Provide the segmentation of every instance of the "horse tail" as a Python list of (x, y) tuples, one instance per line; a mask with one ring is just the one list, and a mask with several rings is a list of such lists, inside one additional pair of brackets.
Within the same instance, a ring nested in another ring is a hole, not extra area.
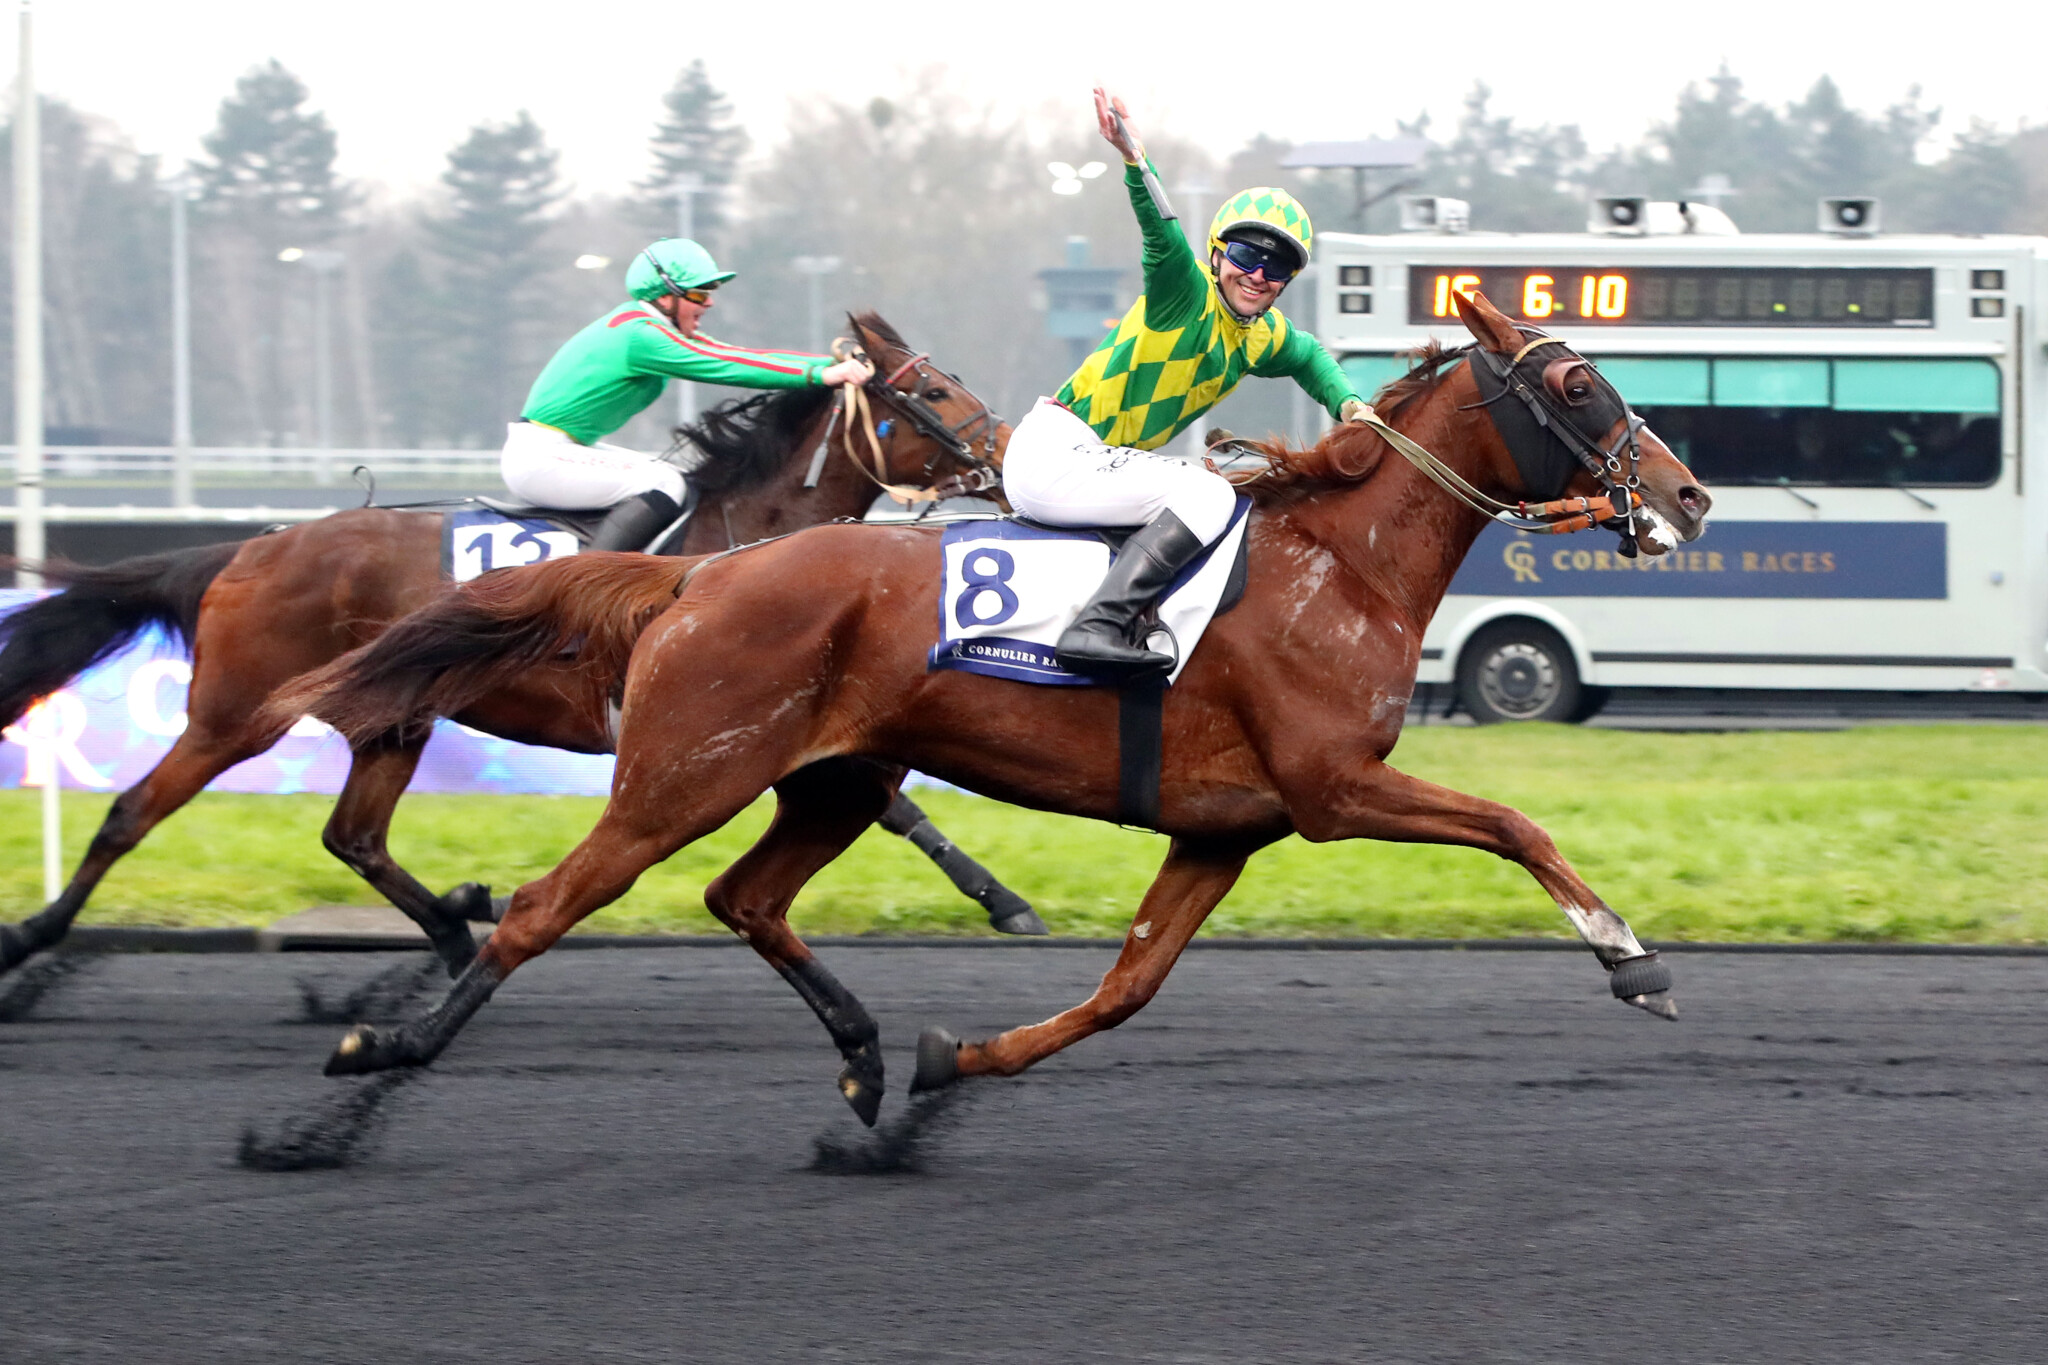
[(489, 573), (450, 591), (391, 625), (376, 640), (296, 679), (266, 703), (267, 717), (282, 724), (310, 711), (356, 743), (420, 730), (436, 716), (452, 715), (535, 668), (569, 662), (592, 683), (582, 700), (601, 722), (605, 698), (624, 672), (642, 630), (675, 600), (676, 589), (699, 560), (622, 553), (589, 552), (531, 567)]
[[(64, 586), (64, 591), (29, 603), (0, 619), (0, 723), (12, 724), (32, 703), (119, 651), (149, 627), (162, 628), (189, 651), (205, 590), (243, 547), (238, 541), (133, 558), (93, 568), (57, 561), (33, 568), (45, 578)], [(22, 567), (24, 561), (0, 557), (0, 570)]]

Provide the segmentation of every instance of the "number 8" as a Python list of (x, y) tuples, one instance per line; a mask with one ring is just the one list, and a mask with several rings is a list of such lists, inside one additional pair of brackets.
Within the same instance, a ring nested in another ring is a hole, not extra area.
[[(961, 577), (963, 588), (956, 602), (954, 615), (957, 625), (967, 628), (998, 624), (1012, 617), (1019, 608), (1019, 598), (1007, 585), (1015, 572), (1014, 559), (1007, 551), (986, 547), (977, 547), (968, 552), (961, 561)], [(998, 610), (985, 617), (978, 614), (976, 604), (985, 591), (997, 596)], [(977, 559), (994, 565), (993, 569), (976, 570)]]

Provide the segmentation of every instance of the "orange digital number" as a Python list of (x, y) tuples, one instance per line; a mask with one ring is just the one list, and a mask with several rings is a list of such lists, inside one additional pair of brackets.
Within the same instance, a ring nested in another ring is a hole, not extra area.
[(1623, 275), (1608, 275), (1599, 278), (1595, 310), (1600, 318), (1615, 319), (1625, 317), (1627, 310), (1628, 280)]
[(1549, 287), (1554, 284), (1554, 278), (1547, 274), (1532, 274), (1525, 278), (1522, 299), (1522, 313), (1527, 318), (1548, 318), (1554, 310), (1555, 301)]
[(1457, 296), (1468, 294), (1479, 288), (1481, 281), (1478, 275), (1460, 274), (1456, 275), (1440, 275), (1435, 277), (1432, 315), (1439, 318), (1457, 316)]

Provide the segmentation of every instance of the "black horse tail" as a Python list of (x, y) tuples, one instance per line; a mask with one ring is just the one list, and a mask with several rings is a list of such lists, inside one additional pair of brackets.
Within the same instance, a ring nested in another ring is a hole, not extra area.
[[(163, 628), (188, 649), (196, 630), (201, 601), (209, 585), (242, 548), (238, 541), (123, 560), (100, 568), (55, 561), (35, 568), (45, 579), (65, 587), (59, 594), (35, 601), (0, 618), (0, 723), (11, 724), (34, 702), (123, 648), (151, 626)], [(0, 557), (0, 571), (21, 566), (22, 561)]]
[(281, 726), (308, 712), (331, 724), (355, 744), (419, 732), (437, 716), (452, 715), (536, 668), (569, 663), (587, 682), (578, 701), (600, 725), (613, 684), (623, 675), (640, 633), (675, 600), (676, 589), (701, 558), (654, 557), (642, 554), (588, 552), (526, 568), (498, 570), (455, 588), (391, 625), (376, 640), (294, 680), (265, 703), (266, 719)]

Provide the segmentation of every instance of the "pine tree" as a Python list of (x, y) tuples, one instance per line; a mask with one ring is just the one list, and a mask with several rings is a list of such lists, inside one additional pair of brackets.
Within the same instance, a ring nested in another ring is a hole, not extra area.
[(348, 188), (334, 173), (337, 137), (323, 114), (304, 110), (308, 88), (274, 59), (266, 65), (252, 69), (237, 81), (234, 95), (221, 103), (217, 127), (202, 140), (207, 157), (192, 165), (203, 199), (268, 246), (308, 245), (333, 236), (352, 200)]
[(711, 83), (703, 60), (696, 60), (683, 70), (662, 100), (666, 112), (650, 142), (655, 168), (636, 186), (638, 214), (651, 233), (672, 236), (677, 228), (677, 182), (687, 175), (699, 177), (705, 189), (694, 196), (693, 236), (715, 248), (730, 218), (725, 192), (733, 182), (738, 162), (749, 146), (746, 132), (734, 122), (731, 101)]
[(280, 251), (328, 243), (342, 228), (354, 195), (334, 172), (337, 138), (324, 115), (304, 108), (309, 91), (276, 60), (248, 71), (220, 107), (217, 125), (201, 142), (206, 155), (191, 165), (204, 212), (195, 227), (195, 294), (217, 298), (218, 306), (195, 318), (195, 367), (213, 377), (217, 399), (207, 405), (220, 422), (239, 409), (248, 435), (267, 441), (311, 430), (312, 281), (306, 268), (279, 261)]
[(551, 211), (567, 192), (557, 176), (557, 156), (528, 112), (522, 110), (510, 123), (480, 123), (450, 155), (442, 180), (450, 195), (446, 211), (427, 220), (429, 239), (442, 261), (443, 301), (453, 382), (458, 386), (451, 405), (461, 436), (488, 444), (502, 439), (502, 424), (511, 419), (533, 367), (522, 346), (532, 340), (532, 324), (549, 313), (545, 278), (556, 264), (547, 248)]

